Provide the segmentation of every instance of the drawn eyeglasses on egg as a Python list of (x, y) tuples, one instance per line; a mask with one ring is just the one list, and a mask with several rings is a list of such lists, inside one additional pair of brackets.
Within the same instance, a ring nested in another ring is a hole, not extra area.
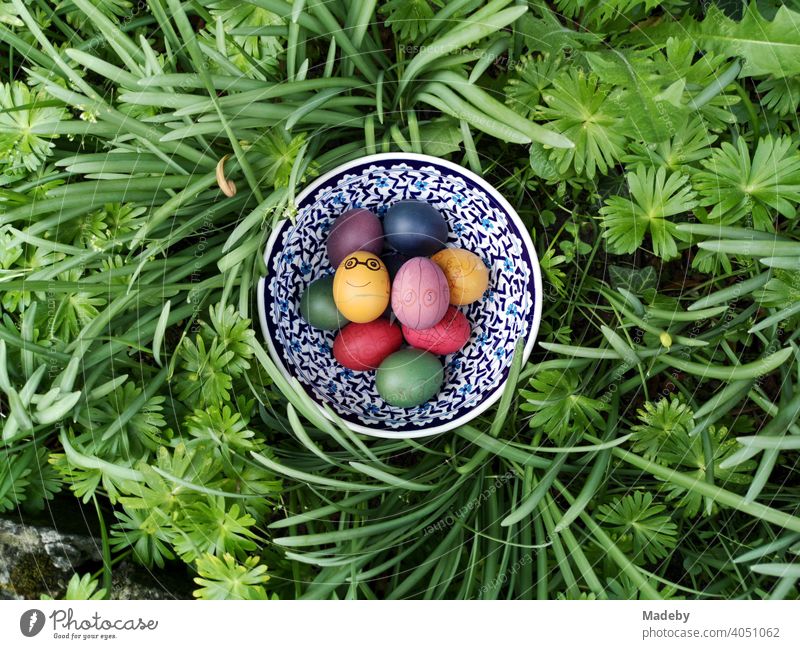
[(358, 265), (362, 265), (366, 266), (369, 270), (376, 271), (380, 270), (381, 266), (381, 262), (378, 259), (370, 258), (365, 261), (360, 261), (355, 257), (350, 257), (345, 261), (344, 268), (349, 270), (354, 268)]

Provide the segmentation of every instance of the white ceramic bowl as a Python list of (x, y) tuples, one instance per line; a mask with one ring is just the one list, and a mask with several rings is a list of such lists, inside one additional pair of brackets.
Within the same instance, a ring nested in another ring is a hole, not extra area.
[[(485, 180), (457, 164), (430, 156), (400, 153), (367, 156), (342, 165), (312, 182), (297, 198), (298, 213), (294, 223), (285, 219), (275, 226), (264, 253), (269, 275), (258, 283), (258, 306), (261, 325), (271, 356), (286, 377), (296, 377), (317, 404), (328, 404), (355, 431), (379, 437), (402, 438), (419, 437), (448, 431), (471, 420), (494, 404), (500, 397), (507, 378), (515, 345), (520, 336), (525, 340), (523, 364), (531, 352), (540, 323), (542, 300), (540, 267), (529, 234), (512, 206)], [(353, 207), (367, 207), (382, 217), (388, 207), (400, 199), (418, 199), (434, 205), (446, 218), (449, 229), (448, 246), (465, 248), (479, 255), (490, 270), (490, 286), (480, 301), (461, 308), (472, 326), (472, 337), (461, 351), (442, 358), (446, 376), (441, 391), (430, 401), (416, 408), (394, 408), (382, 400), (375, 389), (375, 372), (354, 372), (338, 364), (331, 353), (335, 333), (311, 328), (300, 316), (298, 306), (304, 287), (316, 278), (333, 273), (326, 255), (326, 235), (337, 215)]]

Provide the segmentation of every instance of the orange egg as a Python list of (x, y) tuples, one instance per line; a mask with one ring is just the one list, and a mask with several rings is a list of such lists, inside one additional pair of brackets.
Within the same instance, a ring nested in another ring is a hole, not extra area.
[(361, 323), (371, 322), (382, 315), (389, 303), (390, 289), (390, 280), (386, 266), (375, 254), (365, 251), (357, 251), (345, 257), (335, 273), (333, 287), (333, 298), (338, 309), (350, 322)]
[(459, 248), (446, 248), (432, 256), (431, 260), (441, 268), (446, 278), (450, 291), (450, 303), (454, 305), (466, 305), (478, 301), (489, 286), (489, 271), (481, 259), (475, 253)]

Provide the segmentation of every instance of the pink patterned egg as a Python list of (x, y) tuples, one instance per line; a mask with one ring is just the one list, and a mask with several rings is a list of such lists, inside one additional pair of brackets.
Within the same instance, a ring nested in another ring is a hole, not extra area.
[(450, 293), (445, 275), (435, 263), (424, 257), (415, 257), (406, 262), (399, 270), (393, 282), (391, 299), (392, 309), (398, 320), (404, 325), (412, 329), (426, 329), (435, 325), (442, 319), (449, 305)]

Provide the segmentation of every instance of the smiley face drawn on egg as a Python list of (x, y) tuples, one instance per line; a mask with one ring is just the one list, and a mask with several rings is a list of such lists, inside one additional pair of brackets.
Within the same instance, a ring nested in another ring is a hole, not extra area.
[(375, 254), (365, 251), (358, 251), (349, 255), (341, 262), (334, 276), (333, 291), (334, 302), (341, 313), (351, 322), (364, 323), (373, 321), (384, 312), (389, 302), (390, 290), (389, 274), (384, 263)]
[(433, 255), (431, 260), (441, 268), (446, 278), (450, 292), (451, 305), (465, 305), (479, 300), (488, 287), (489, 279), (489, 272), (481, 258), (469, 251), (458, 248), (446, 248)]
[(440, 268), (429, 259), (422, 257), (416, 257), (405, 263), (398, 272), (392, 286), (392, 309), (399, 321), (411, 329), (426, 329), (439, 322), (448, 308), (450, 296), (446, 278)]

